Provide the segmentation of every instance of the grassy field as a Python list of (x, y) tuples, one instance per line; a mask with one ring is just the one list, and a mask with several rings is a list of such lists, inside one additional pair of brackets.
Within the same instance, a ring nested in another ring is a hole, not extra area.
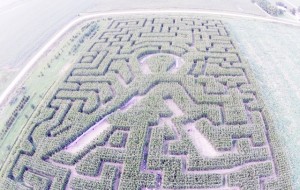
[(215, 0), (207, 1), (203, 0), (181, 1), (177, 0), (157, 1), (125, 0), (121, 1), (91, 0), (87, 1), (83, 0), (79, 0), (75, 2), (71, 0), (49, 0), (45, 1), (33, 0), (28, 1), (24, 0), (18, 0), (10, 1), (6, 0), (0, 3), (0, 26), (6, 30), (1, 30), (0, 35), (0, 41), (1, 45), (0, 50), (0, 94), (4, 90), (24, 66), (26, 62), (44, 43), (62, 27), (82, 12), (93, 11), (107, 11), (118, 10), (160, 8), (180, 8), (203, 9), (208, 9), (229, 11), (259, 15), (265, 15), (259, 9), (252, 4), (250, 0), (229, 0), (224, 4), (222, 0)]
[[(89, 38), (83, 51), (74, 55), (75, 63), (72, 57), (58, 57), (57, 68), (52, 69), (43, 64), (39, 65), (35, 73), (31, 74), (27, 83), (30, 94), (46, 91), (56, 78), (58, 82), (47, 93), (27, 123), (1, 170), (0, 188), (5, 189), (79, 189), (127, 189), (229, 189), (292, 189), (289, 172), (284, 155), (276, 135), (274, 127), (255, 83), (255, 78), (250, 69), (248, 64), (238, 50), (222, 20), (212, 17), (161, 15), (141, 16), (106, 18), (91, 23), (81, 34)], [(49, 81), (44, 86), (37, 86), (49, 77)], [(73, 63), (68, 70), (68, 62)], [(65, 62), (65, 69), (60, 69)]]
[(0, 94), (4, 90), (25, 65), (26, 63), (41, 46), (47, 42), (52, 35), (78, 15), (79, 12), (81, 12), (94, 5), (96, 1), (94, 0), (89, 1), (81, 0), (75, 2), (71, 0), (58, 0), (44, 1), (42, 2), (38, 0), (6, 0), (0, 3), (0, 23), (1, 27), (6, 29), (0, 31), (0, 43), (2, 44), (0, 48)]
[[(77, 56), (73, 56), (79, 53), (86, 48), (87, 41), (89, 41), (88, 36), (84, 36), (89, 28), (81, 29), (86, 26), (85, 22), (84, 25), (81, 24), (64, 36), (60, 41), (55, 44), (55, 47), (42, 58), (27, 75), (20, 87), (24, 90), (17, 90), (14, 94), (10, 95), (16, 100), (12, 104), (8, 103), (3, 107), (0, 113), (0, 131), (7, 127), (4, 125), (23, 96), (30, 96), (29, 102), (25, 105), (24, 109), (20, 112), (16, 120), (5, 135), (6, 136), (0, 135), (0, 165), (2, 165), (15, 141), (27, 122), (29, 118), (35, 109), (42, 101), (45, 95), (51, 88), (56, 86), (55, 83), (65, 76), (72, 64), (74, 63)], [(83, 38), (85, 41), (80, 42)]]
[(248, 60), (257, 80), (268, 108), (275, 121), (275, 125), (292, 167), (293, 175), (293, 181), (296, 186), (295, 189), (300, 189), (300, 140), (300, 116), (300, 53), (300, 37), (299, 39), (300, 28), (290, 27), (290, 26), (268, 23), (234, 19), (236, 20), (228, 20), (230, 30), (232, 35), (238, 43), (242, 53)]
[(204, 9), (222, 11), (226, 11), (251, 14), (265, 16), (263, 12), (256, 7), (250, 0), (227, 0), (225, 4), (223, 0), (213, 0), (209, 1), (203, 0), (192, 0), (188, 1), (174, 0), (168, 0), (164, 1), (156, 0), (135, 0), (133, 1), (127, 0), (120, 2), (116, 0), (109, 1), (102, 0), (95, 6), (89, 9), (88, 8), (88, 12), (101, 11), (122, 10), (139, 9), (164, 9), (168, 8), (191, 9)]

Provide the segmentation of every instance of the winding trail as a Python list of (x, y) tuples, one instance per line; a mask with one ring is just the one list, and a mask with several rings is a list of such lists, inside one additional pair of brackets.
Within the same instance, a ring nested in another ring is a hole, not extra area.
[(300, 22), (295, 21), (291, 21), (284, 19), (272, 17), (273, 18), (268, 18), (260, 16), (256, 16), (249, 14), (244, 14), (232, 12), (218, 11), (213, 11), (197, 9), (163, 9), (159, 10), (143, 9), (138, 10), (118, 11), (105, 12), (83, 13), (79, 13), (78, 17), (73, 20), (52, 37), (31, 59), (12, 82), (0, 96), (0, 106), (4, 104), (4, 103), (17, 86), (23, 79), (26, 74), (32, 67), (36, 63), (42, 58), (49, 49), (54, 46), (57, 41), (61, 38), (73, 27), (77, 24), (83, 21), (103, 16), (111, 16), (126, 15), (143, 14), (141, 15), (150, 14), (168, 13), (187, 14), (202, 14), (220, 16), (225, 16), (243, 18), (253, 19), (263, 21), (276, 23), (290, 25), (300, 27)]

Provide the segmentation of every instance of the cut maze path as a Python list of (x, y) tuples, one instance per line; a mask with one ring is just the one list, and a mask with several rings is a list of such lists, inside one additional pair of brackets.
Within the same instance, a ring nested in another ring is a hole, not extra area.
[(110, 125), (107, 120), (107, 117), (104, 118), (80, 136), (73, 142), (65, 148), (66, 153), (67, 152), (74, 153), (74, 154), (78, 152), (88, 145), (91, 142), (99, 136), (99, 134), (103, 133), (105, 130), (109, 129)]
[[(274, 138), (275, 133), (265, 112), (264, 105), (258, 95), (253, 76), (246, 61), (241, 57), (224, 24), (221, 20), (184, 16), (163, 17), (163, 15), (147, 17), (113, 18), (97, 22), (107, 22), (107, 29), (96, 34), (88, 48), (73, 66), (73, 70), (40, 108), (35, 120), (27, 126), (30, 133), (26, 134), (11, 162), (16, 164), (7, 166), (7, 175), (3, 174), (8, 189), (24, 185), (22, 168), (42, 168), (41, 176), (54, 176), (54, 179), (46, 177), (51, 185), (61, 189), (70, 188), (75, 190), (88, 188), (121, 190), (130, 189), (248, 189), (252, 187), (263, 189), (273, 185), (290, 190), (289, 177), (284, 159), (279, 146)], [(56, 135), (46, 135), (54, 131)], [(69, 177), (66, 169), (71, 173)], [(104, 48), (108, 53), (103, 53)], [(32, 183), (37, 183), (33, 178)], [(104, 134), (107, 129), (111, 130)]]
[(216, 157), (222, 155), (222, 153), (218, 152), (212, 145), (206, 137), (204, 136), (196, 129), (195, 124), (191, 123), (188, 124), (184, 126), (184, 127), (186, 131), (189, 135), (193, 143), (201, 155), (205, 156), (206, 157)]

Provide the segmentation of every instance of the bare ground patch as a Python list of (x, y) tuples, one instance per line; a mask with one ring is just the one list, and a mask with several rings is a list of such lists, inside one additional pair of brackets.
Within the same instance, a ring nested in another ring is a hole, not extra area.
[(107, 118), (104, 118), (84, 133), (68, 146), (65, 150), (66, 151), (72, 153), (76, 153), (83, 149), (86, 146), (100, 134), (106, 130), (110, 127), (110, 125), (106, 119)]

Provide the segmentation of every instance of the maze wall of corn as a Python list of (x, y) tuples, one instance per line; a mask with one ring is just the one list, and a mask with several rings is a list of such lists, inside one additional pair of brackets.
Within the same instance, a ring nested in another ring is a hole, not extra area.
[(46, 190), (67, 189), (79, 190), (88, 189), (139, 190), (154, 189), (257, 190), (285, 190), (292, 189), (289, 173), (284, 154), (275, 132), (274, 127), (262, 100), (248, 64), (241, 56), (222, 20), (218, 20), (197, 16), (166, 16), (156, 16), (100, 19), (95, 23), (101, 26), (104, 22), (107, 28), (94, 33), (85, 52), (78, 54), (78, 58), (68, 74), (54, 91), (49, 92), (44, 102), (38, 107), (12, 152), (2, 172), (1, 186), (5, 189), (19, 189), (23, 190), (40, 189)]

